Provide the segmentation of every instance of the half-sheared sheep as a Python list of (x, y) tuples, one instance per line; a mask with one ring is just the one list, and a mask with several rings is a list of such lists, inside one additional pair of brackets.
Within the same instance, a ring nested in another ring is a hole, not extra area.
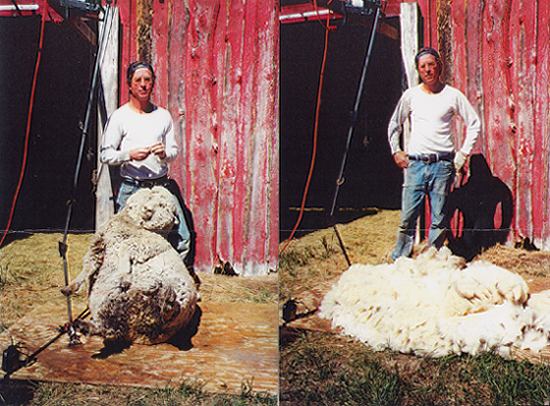
[(465, 261), (452, 255), (448, 249), (444, 248), (439, 251), (431, 249), (414, 259), (400, 258), (393, 264), (371, 265), (353, 265), (340, 278), (322, 301), (320, 316), (332, 320), (332, 326), (342, 328), (344, 333), (356, 337), (377, 350), (389, 348), (397, 351), (438, 357), (453, 353), (466, 353), (475, 354), (481, 351), (494, 350), (504, 356), (509, 356), (512, 348), (539, 350), (550, 343), (550, 321), (546, 315), (550, 307), (550, 292), (529, 296), (527, 284), (520, 276), (487, 262), (474, 262), (466, 266)]
[(195, 311), (198, 294), (194, 281), (178, 254), (164, 237), (159, 234), (169, 231), (177, 220), (175, 198), (169, 191), (162, 187), (142, 188), (131, 196), (123, 210), (112, 218), (95, 236), (83, 262), (83, 270), (71, 284), (62, 290), (66, 295), (77, 292), (87, 280), (88, 284), (88, 304), (91, 315), (91, 322), (79, 322), (78, 326), (83, 332), (102, 336), (107, 343), (121, 341), (151, 344), (167, 341), (177, 332), (186, 326), (192, 318)]

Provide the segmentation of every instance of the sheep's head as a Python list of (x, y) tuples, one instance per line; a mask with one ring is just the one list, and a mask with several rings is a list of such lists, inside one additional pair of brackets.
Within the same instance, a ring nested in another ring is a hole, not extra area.
[(133, 223), (148, 230), (155, 231), (163, 231), (170, 230), (177, 221), (176, 199), (165, 187), (156, 186), (151, 189), (145, 188), (140, 189), (129, 198), (126, 205), (123, 210)]

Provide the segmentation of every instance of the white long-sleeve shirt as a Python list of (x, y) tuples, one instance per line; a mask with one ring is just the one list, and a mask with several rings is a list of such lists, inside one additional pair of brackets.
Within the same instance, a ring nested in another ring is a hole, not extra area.
[[(167, 163), (175, 158), (178, 152), (178, 148), (174, 134), (174, 127), (172, 117), (166, 109), (156, 106), (148, 113), (140, 113), (132, 109), (128, 103), (113, 112), (106, 125), (103, 136), (103, 140), (100, 150), (100, 162), (112, 165), (121, 165), (120, 172), (121, 176), (140, 180), (153, 179), (166, 175), (168, 171)], [(161, 141), (165, 146), (166, 158), (162, 159), (151, 153), (146, 159), (139, 161), (131, 160), (129, 155), (131, 150), (141, 148), (147, 148)]]
[(465, 122), (467, 129), (465, 139), (460, 151), (467, 155), (470, 153), (479, 135), (481, 128), (480, 119), (472, 106), (464, 94), (454, 87), (447, 85), (438, 93), (428, 93), (422, 90), (422, 84), (406, 90), (399, 101), (389, 123), (388, 130), (388, 137), (392, 153), (393, 154), (401, 150), (399, 142), (403, 131), (403, 125), (409, 117), (411, 124), (411, 133), (407, 153), (412, 154), (453, 152), (455, 148), (451, 132), (451, 122), (454, 115), (458, 114)]

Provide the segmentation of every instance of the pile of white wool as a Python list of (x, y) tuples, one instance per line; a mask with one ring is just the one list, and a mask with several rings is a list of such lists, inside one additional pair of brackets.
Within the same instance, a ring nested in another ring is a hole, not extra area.
[(393, 264), (371, 265), (352, 265), (340, 278), (322, 302), (320, 316), (332, 320), (333, 327), (340, 327), (344, 333), (355, 337), (377, 350), (390, 349), (402, 352), (437, 357), (455, 353), (477, 354), (481, 351), (492, 350), (507, 358), (513, 348), (528, 349), (537, 352), (550, 343), (550, 291), (529, 295), (527, 283), (518, 275), (482, 260), (466, 265), (463, 259), (452, 255), (446, 247), (438, 251), (432, 248), (414, 259), (402, 257)]

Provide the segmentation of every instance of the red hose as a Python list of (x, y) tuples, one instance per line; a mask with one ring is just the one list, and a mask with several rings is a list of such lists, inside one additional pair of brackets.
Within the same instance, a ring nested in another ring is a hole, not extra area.
[(6, 227), (0, 240), (0, 247), (2, 246), (11, 226), (17, 201), (23, 181), (26, 167), (31, 124), (32, 120), (32, 114), (34, 103), (36, 87), (40, 63), (42, 51), (46, 16), (47, 1), (44, 1), (44, 5), (41, 14), (41, 24), (39, 38), (39, 43), (35, 65), (29, 103), (25, 136), (21, 168), (18, 181), (15, 192), (13, 197)]
[[(328, 39), (330, 28), (329, 29), (330, 21), (330, 14), (327, 14), (327, 18), (325, 28), (323, 59), (322, 59), (317, 96), (313, 136), (313, 143), (311, 163), (303, 194), (298, 218), (292, 230), (290, 235), (284, 244), (280, 251), (280, 255), (284, 252), (294, 237), (303, 217), (306, 201), (315, 165), (317, 149), (318, 129), (322, 90), (323, 89), (324, 77), (328, 47)], [(317, 3), (314, 1), (315, 8), (317, 9)]]

